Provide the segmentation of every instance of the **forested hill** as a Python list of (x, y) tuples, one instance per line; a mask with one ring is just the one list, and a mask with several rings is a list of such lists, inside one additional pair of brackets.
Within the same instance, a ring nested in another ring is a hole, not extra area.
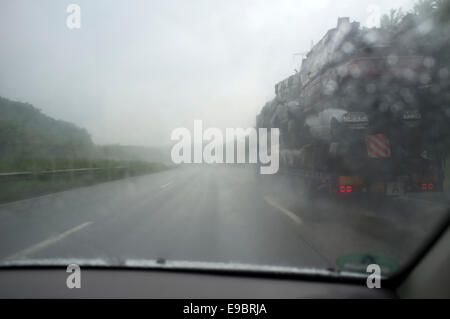
[(6, 159), (13, 162), (34, 159), (58, 159), (123, 160), (170, 163), (170, 148), (164, 147), (154, 147), (123, 145), (95, 145), (92, 140), (87, 130), (78, 127), (72, 123), (54, 119), (44, 114), (31, 104), (13, 101), (0, 96), (0, 171)]
[(81, 157), (91, 153), (94, 145), (88, 132), (84, 129), (78, 127), (71, 123), (54, 119), (44, 114), (39, 110), (30, 104), (13, 101), (0, 97), (0, 157), (44, 157), (48, 158), (65, 157)]

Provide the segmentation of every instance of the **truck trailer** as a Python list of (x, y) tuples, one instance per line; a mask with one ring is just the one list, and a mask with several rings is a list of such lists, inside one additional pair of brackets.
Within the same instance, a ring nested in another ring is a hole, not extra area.
[(300, 177), (309, 192), (327, 192), (333, 194), (375, 193), (389, 195), (401, 195), (408, 192), (433, 192), (442, 191), (444, 178), (443, 169), (444, 157), (437, 142), (441, 128), (432, 120), (437, 116), (427, 104), (432, 80), (431, 74), (434, 62), (432, 57), (422, 55), (412, 49), (397, 43), (381, 28), (361, 28), (358, 22), (350, 23), (349, 18), (339, 18), (337, 27), (328, 31), (324, 38), (315, 45), (303, 60), (300, 71), (275, 85), (275, 98), (264, 106), (256, 121), (257, 128), (280, 128), (280, 174)]

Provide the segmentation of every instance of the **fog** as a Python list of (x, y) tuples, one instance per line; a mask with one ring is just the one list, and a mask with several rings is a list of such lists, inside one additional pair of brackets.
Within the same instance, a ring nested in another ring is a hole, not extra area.
[(292, 74), (299, 67), (301, 54), (307, 52), (312, 44), (320, 40), (327, 30), (335, 27), (338, 16), (347, 16), (366, 25), (374, 4), (379, 6), (380, 14), (386, 13), (392, 8), (402, 7), (405, 11), (412, 6), (412, 1), (406, 0), (375, 1), (371, 0), (345, 1), (320, 0), (300, 1), (178, 1), (75, 1), (81, 8), (81, 28), (69, 30), (66, 25), (68, 1), (30, 1), (4, 1), (0, 5), (0, 37), (2, 41), (0, 53), (0, 96), (33, 104), (51, 117), (72, 122), (87, 129), (96, 143), (115, 143), (151, 146), (169, 144), (171, 131), (179, 126), (192, 129), (194, 119), (200, 119), (209, 127), (254, 127), (255, 117), (265, 102), (273, 97), (275, 83)]

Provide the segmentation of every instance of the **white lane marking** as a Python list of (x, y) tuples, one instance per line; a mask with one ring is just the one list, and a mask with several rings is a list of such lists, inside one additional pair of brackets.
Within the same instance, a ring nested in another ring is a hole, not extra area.
[(277, 202), (271, 198), (267, 196), (265, 196), (263, 197), (266, 202), (273, 207), (284, 214), (296, 223), (300, 225), (303, 223), (303, 222), (300, 217), (299, 217), (294, 213), (291, 211), (287, 209)]
[(86, 222), (70, 229), (58, 235), (49, 238), (25, 249), (16, 253), (5, 258), (5, 260), (9, 260), (22, 259), (31, 254), (35, 253), (40, 250), (55, 243), (76, 232), (92, 224), (94, 222)]
[(173, 183), (171, 181), (161, 186), (161, 188), (164, 188), (170, 185), (171, 184)]

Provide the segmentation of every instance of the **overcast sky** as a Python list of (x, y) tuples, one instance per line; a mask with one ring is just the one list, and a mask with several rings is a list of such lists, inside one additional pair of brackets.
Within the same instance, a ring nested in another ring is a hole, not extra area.
[[(308, 52), (312, 43), (321, 39), (327, 30), (335, 27), (338, 16), (347, 16), (366, 25), (373, 13), (373, 4), (378, 6), (382, 14), (393, 8), (411, 9), (413, 0), (348, 0), (224, 1), (204, 0), (118, 1), (0, 0), (0, 95), (7, 98), (31, 103), (50, 116), (73, 122), (89, 131), (96, 143), (115, 143), (141, 145), (161, 145), (169, 143), (171, 131), (177, 127), (192, 128), (194, 119), (202, 119), (207, 127), (252, 127), (256, 116), (263, 104), (274, 96), (273, 84), (294, 73), (301, 59), (293, 53)], [(66, 8), (71, 2), (81, 6), (81, 28), (71, 30), (66, 27)]]

